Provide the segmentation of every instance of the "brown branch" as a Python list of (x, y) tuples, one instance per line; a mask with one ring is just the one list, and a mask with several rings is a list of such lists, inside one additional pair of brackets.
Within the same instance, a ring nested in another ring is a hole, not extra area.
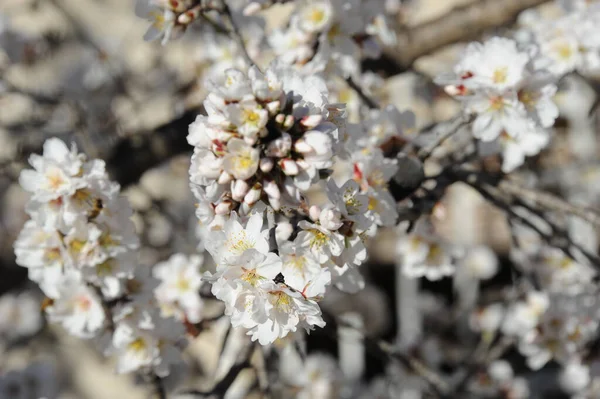
[(196, 110), (187, 112), (176, 119), (155, 129), (151, 134), (137, 135), (123, 140), (118, 143), (106, 161), (109, 174), (123, 187), (137, 182), (144, 172), (164, 162), (172, 157), (193, 150), (187, 142), (188, 127), (200, 112)]
[(576, 206), (567, 202), (562, 199), (551, 194), (530, 189), (521, 186), (509, 180), (502, 180), (498, 185), (499, 189), (511, 195), (518, 196), (522, 199), (533, 203), (548, 210), (579, 217), (591, 224), (596, 228), (600, 228), (600, 214), (595, 210), (588, 208)]
[(408, 29), (398, 34), (398, 41), (395, 51), (387, 53), (403, 68), (409, 68), (414, 62), (418, 58), (453, 43), (474, 39), (484, 31), (507, 24), (515, 20), (519, 13), (529, 8), (548, 2), (550, 0), (479, 0), (474, 3), (459, 7), (440, 17)]
[[(416, 357), (409, 354), (398, 351), (395, 347), (386, 341), (370, 338), (365, 335), (361, 330), (366, 347), (370, 350), (368, 354), (383, 358), (389, 360), (393, 359), (398, 361), (426, 382), (439, 397), (445, 397), (450, 390), (450, 386), (444, 378)], [(355, 329), (355, 327), (347, 322), (328, 313), (322, 314), (327, 321), (327, 325), (323, 331), (327, 335), (336, 341), (337, 337), (334, 332), (337, 326), (342, 326)]]

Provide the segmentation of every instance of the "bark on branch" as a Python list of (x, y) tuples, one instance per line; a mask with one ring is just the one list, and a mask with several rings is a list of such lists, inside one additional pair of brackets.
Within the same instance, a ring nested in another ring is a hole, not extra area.
[(447, 45), (458, 42), (474, 39), (484, 31), (512, 22), (523, 10), (540, 5), (550, 0), (479, 0), (477, 2), (456, 8), (450, 12), (438, 18), (416, 26), (399, 33), (396, 50), (387, 54), (402, 67), (409, 68), (417, 58), (430, 53)]

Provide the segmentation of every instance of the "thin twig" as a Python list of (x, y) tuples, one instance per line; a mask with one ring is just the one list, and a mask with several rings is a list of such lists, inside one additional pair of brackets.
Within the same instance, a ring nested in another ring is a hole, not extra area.
[(372, 98), (366, 94), (362, 88), (351, 78), (347, 78), (346, 81), (349, 86), (356, 92), (364, 103), (371, 109), (379, 109), (380, 105)]
[[(378, 340), (367, 337), (362, 331), (365, 343), (368, 348), (375, 350), (377, 352), (368, 352), (375, 355), (379, 353), (389, 359), (395, 359), (399, 361), (417, 375), (425, 380), (439, 396), (445, 396), (450, 390), (449, 384), (437, 373), (419, 359), (411, 355), (397, 351), (395, 347), (388, 343), (382, 340)], [(348, 328), (355, 328), (353, 325), (341, 319), (329, 315), (334, 321), (336, 325), (341, 325)]]
[(479, 0), (454, 9), (435, 19), (410, 28), (398, 34), (396, 48), (387, 54), (397, 62), (403, 68), (410, 68), (416, 59), (450, 44), (473, 39), (479, 36), (483, 31), (505, 25), (511, 22), (524, 10), (549, 2), (551, 0)]
[(240, 30), (234, 18), (231, 10), (227, 2), (223, 0), (224, 8), (223, 12), (228, 18), (231, 25), (231, 29), (230, 33), (240, 48), (245, 59), (249, 66), (254, 66), (258, 67), (251, 57), (248, 52), (242, 35)]
[(498, 185), (499, 189), (510, 194), (517, 196), (525, 200), (530, 201), (548, 210), (576, 216), (586, 221), (596, 227), (600, 229), (600, 213), (590, 208), (579, 207), (569, 203), (551, 194), (530, 189), (521, 186), (509, 180), (503, 180)]
[(248, 347), (246, 352), (241, 360), (232, 366), (224, 377), (214, 385), (214, 387), (209, 391), (205, 391), (189, 390), (180, 393), (184, 395), (193, 395), (200, 398), (207, 397), (212, 397), (223, 398), (242, 370), (252, 367), (251, 366), (250, 360), (256, 346), (256, 342), (252, 342)]
[(456, 126), (454, 126), (445, 133), (440, 136), (433, 145), (428, 148), (424, 147), (419, 151), (417, 155), (421, 162), (425, 162), (433, 153), (435, 150), (460, 131), (461, 128), (469, 124), (473, 119), (473, 117), (469, 117), (468, 119), (464, 119), (464, 115), (459, 115), (455, 120)]

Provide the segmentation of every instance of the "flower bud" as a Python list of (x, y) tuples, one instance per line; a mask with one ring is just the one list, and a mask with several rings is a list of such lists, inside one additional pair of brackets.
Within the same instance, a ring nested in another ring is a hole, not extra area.
[(281, 159), (280, 165), (284, 173), (289, 176), (294, 176), (298, 174), (299, 172), (298, 166), (294, 160), (287, 158), (282, 160)]
[(233, 203), (232, 202), (228, 200), (224, 200), (215, 206), (215, 214), (220, 215), (226, 215), (230, 213), (233, 207)]
[(329, 206), (322, 210), (319, 217), (319, 221), (322, 226), (329, 230), (334, 231), (339, 229), (343, 224), (341, 220), (341, 215), (340, 211), (330, 206)]
[(248, 192), (245, 196), (243, 202), (252, 205), (257, 202), (260, 198), (262, 194), (262, 186), (260, 183), (256, 183)]
[(299, 193), (298, 189), (294, 183), (291, 179), (286, 179), (286, 180), (283, 185), (286, 194), (292, 198), (298, 200), (296, 201), (300, 201), (301, 197)]
[[(271, 116), (277, 113), (281, 108), (281, 102), (278, 100), (274, 100), (276, 101), (272, 101), (266, 104), (266, 108)], [(280, 123), (283, 123), (283, 119), (282, 122)]]
[(314, 221), (318, 221), (320, 217), (321, 211), (320, 207), (316, 206), (317, 205), (312, 205), (309, 209), (309, 217)]
[(283, 114), (279, 114), (275, 116), (275, 122), (280, 125), (284, 125), (283, 124), (285, 121), (285, 115)]
[(281, 209), (281, 204), (280, 200), (272, 197), (269, 197), (269, 203), (273, 210), (278, 211)]
[(261, 171), (265, 173), (268, 173), (273, 169), (274, 165), (274, 161), (270, 158), (261, 158), (259, 166)]
[(247, 16), (251, 16), (257, 13), (262, 10), (262, 6), (259, 3), (253, 2), (249, 4), (243, 9), (243, 15)]
[(267, 182), (266, 182), (263, 188), (263, 189), (267, 195), (271, 198), (280, 199), (281, 195), (281, 193), (277, 184), (273, 181), (269, 181)]
[(304, 127), (308, 129), (311, 129), (315, 127), (320, 124), (323, 119), (322, 115), (308, 115), (310, 116), (306, 116), (301, 119), (300, 124)]
[(281, 137), (277, 139), (272, 141), (268, 146), (265, 153), (268, 157), (276, 157), (281, 158), (287, 156), (291, 150), (292, 142), (291, 136), (287, 133), (283, 133)]
[(287, 115), (283, 124), (283, 128), (287, 130), (288, 129), (289, 129), (293, 126), (295, 122), (295, 118), (291, 115)]
[(294, 147), (295, 151), (296, 151), (303, 154), (304, 153), (309, 153), (313, 151), (314, 149), (307, 143), (304, 140), (300, 139), (295, 143)]
[(232, 181), (231, 186), (232, 198), (237, 201), (240, 202), (244, 199), (245, 196), (248, 192), (250, 188), (247, 182), (239, 179), (237, 180)]
[(233, 180), (233, 176), (227, 172), (225, 171), (223, 171), (220, 175), (217, 181), (220, 184), (226, 184), (232, 181)]
[(278, 243), (282, 243), (288, 240), (293, 232), (294, 229), (290, 222), (285, 221), (283, 221), (276, 224), (275, 233), (276, 239)]

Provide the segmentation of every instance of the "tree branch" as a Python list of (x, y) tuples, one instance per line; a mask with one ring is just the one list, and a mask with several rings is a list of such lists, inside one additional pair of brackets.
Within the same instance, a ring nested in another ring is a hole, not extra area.
[(510, 180), (502, 180), (498, 185), (499, 189), (514, 196), (518, 196), (524, 200), (529, 201), (548, 210), (570, 215), (576, 216), (586, 221), (595, 227), (600, 229), (600, 214), (595, 210), (588, 208), (575, 206), (551, 194), (530, 189), (521, 186)]
[(529, 8), (548, 2), (550, 0), (480, 0), (474, 3), (459, 7), (440, 17), (408, 29), (398, 34), (398, 41), (395, 51), (387, 53), (404, 69), (410, 68), (416, 59), (450, 44), (473, 39), (480, 35), (483, 31), (507, 24), (515, 20), (519, 13)]
[(118, 143), (106, 161), (109, 175), (124, 187), (137, 182), (144, 172), (158, 165), (172, 157), (193, 150), (187, 142), (187, 134), (189, 126), (200, 112), (196, 110), (191, 110), (172, 121), (159, 127), (151, 134), (132, 136)]

